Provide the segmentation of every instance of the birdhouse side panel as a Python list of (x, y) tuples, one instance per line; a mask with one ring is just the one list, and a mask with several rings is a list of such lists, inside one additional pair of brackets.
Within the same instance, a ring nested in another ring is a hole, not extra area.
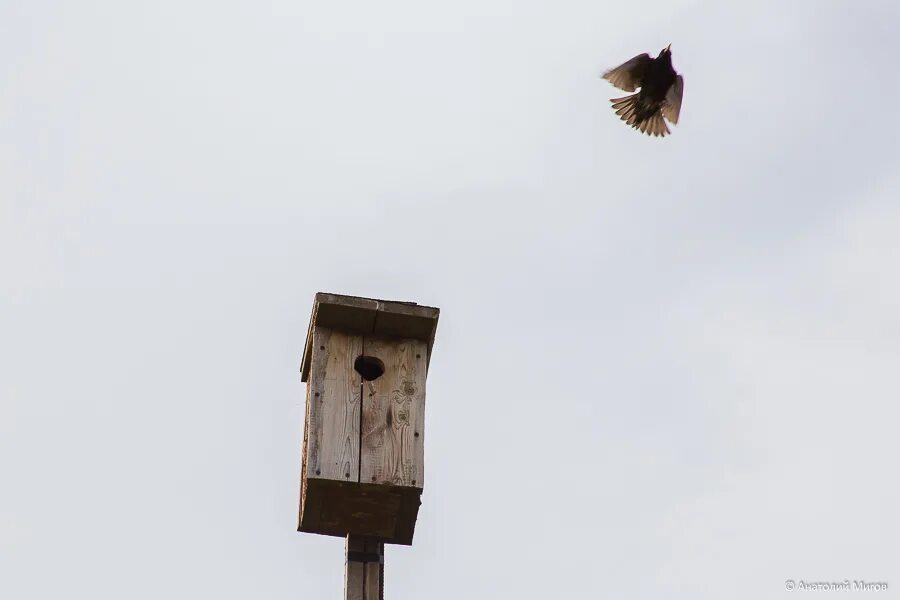
[(310, 403), (310, 388), (307, 384), (306, 392), (304, 428), (301, 455), (300, 499), (300, 521), (297, 528), (302, 527), (302, 515), (303, 507), (306, 502), (308, 488), (307, 483), (307, 476), (309, 441), (310, 421), (309, 417)]
[(417, 340), (390, 340), (366, 337), (363, 342), (365, 355), (379, 358), (384, 363), (384, 375), (372, 381), (364, 381), (362, 386), (363, 400), (360, 477), (360, 482), (422, 488), (424, 480), (424, 422), (427, 342)]
[(351, 335), (316, 326), (314, 333), (309, 384), (309, 391), (307, 468), (305, 475), (308, 479), (318, 478), (342, 481), (358, 481), (359, 472), (360, 410), (361, 379), (352, 366), (355, 360), (363, 351), (363, 340), (361, 336)]

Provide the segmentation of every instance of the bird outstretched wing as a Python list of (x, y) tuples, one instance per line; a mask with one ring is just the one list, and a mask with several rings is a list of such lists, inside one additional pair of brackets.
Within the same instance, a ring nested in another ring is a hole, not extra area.
[(677, 75), (675, 81), (670, 87), (666, 94), (666, 97), (662, 107), (663, 116), (669, 121), (674, 124), (678, 123), (683, 94), (683, 79), (681, 75)]
[(652, 60), (646, 52), (635, 57), (615, 68), (611, 69), (604, 73), (602, 77), (615, 86), (625, 91), (632, 92), (638, 87), (648, 66)]

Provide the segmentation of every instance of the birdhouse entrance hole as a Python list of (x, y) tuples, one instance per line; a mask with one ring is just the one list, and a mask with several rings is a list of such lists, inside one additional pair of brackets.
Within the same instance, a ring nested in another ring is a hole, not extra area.
[(385, 371), (384, 363), (376, 357), (361, 355), (354, 361), (354, 369), (361, 376), (364, 381), (372, 381), (377, 379), (383, 375)]

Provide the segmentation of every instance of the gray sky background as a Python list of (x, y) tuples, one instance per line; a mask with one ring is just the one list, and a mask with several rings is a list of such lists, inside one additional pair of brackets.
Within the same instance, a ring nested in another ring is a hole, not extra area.
[[(784, 579), (888, 581), (887, 597), (900, 597), (900, 407), (900, 131), (897, 57), (900, 5), (893, 1), (636, 2), (460, 0), (456, 2), (53, 2), (2, 0), (0, 15), (0, 597), (14, 599), (340, 598), (343, 578), (343, 540), (295, 533), (304, 388), (297, 371), (314, 292), (323, 291), (414, 301), (442, 308), (428, 388), (425, 491), (413, 548), (387, 548), (387, 598), (772, 598), (784, 596)], [(681, 122), (664, 141), (640, 136), (616, 119), (607, 100), (622, 94), (597, 76), (641, 51), (654, 53), (670, 42), (686, 87)]]

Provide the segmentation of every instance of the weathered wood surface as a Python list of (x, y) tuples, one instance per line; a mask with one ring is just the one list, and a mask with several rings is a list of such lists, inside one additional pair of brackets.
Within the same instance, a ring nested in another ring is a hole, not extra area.
[(307, 480), (298, 531), (344, 537), (349, 533), (378, 539), (387, 543), (410, 545), (413, 539), (416, 519), (420, 505), (420, 488), (372, 484), (347, 483), (314, 478)]
[(312, 373), (309, 385), (312, 392), (307, 426), (310, 430), (309, 434), (306, 477), (310, 479), (318, 478), (347, 481), (359, 481), (360, 384), (362, 380), (353, 368), (353, 362), (362, 352), (363, 341), (361, 337), (333, 331), (322, 327), (316, 327), (313, 334)]
[(383, 600), (383, 585), (384, 547), (381, 542), (368, 538), (347, 535), (345, 547), (345, 600)]
[[(330, 535), (357, 534), (396, 544), (411, 544), (424, 480), (425, 342), (417, 340), (384, 340), (354, 336), (319, 327), (314, 332), (313, 368), (307, 391), (307, 415), (299, 530)], [(385, 373), (373, 381), (363, 381), (352, 365), (358, 356), (372, 356), (384, 363)]]
[[(302, 456), (299, 531), (331, 535), (358, 535), (385, 543), (411, 545), (424, 481), (424, 420), (426, 376), (439, 310), (414, 304), (326, 294), (317, 294), (304, 353), (303, 380), (308, 382), (306, 420)], [(378, 361), (384, 365), (383, 375), (365, 382), (353, 367), (358, 358), (368, 356), (378, 360), (366, 362), (370, 369), (360, 367), (370, 378), (377, 374)]]
[(311, 391), (311, 386), (307, 384), (306, 391), (305, 418), (303, 439), (301, 453), (301, 470), (300, 493), (300, 511), (298, 529), (302, 527), (303, 516), (302, 515), (304, 506), (307, 502), (308, 482), (307, 475), (309, 448), (310, 418), (309, 416), (311, 407), (310, 397)]
[(363, 354), (381, 359), (385, 366), (385, 373), (375, 381), (362, 381), (362, 403), (363, 407), (361, 433), (360, 482), (422, 488), (424, 477), (424, 422), (427, 343), (416, 339), (393, 340), (365, 337), (363, 341)]
[(316, 293), (301, 367), (302, 381), (307, 381), (311, 370), (314, 331), (316, 327), (325, 327), (335, 331), (358, 335), (403, 339), (418, 339), (427, 343), (425, 355), (426, 370), (429, 363), (440, 311), (438, 308), (418, 305), (414, 303), (382, 300), (325, 293)]

